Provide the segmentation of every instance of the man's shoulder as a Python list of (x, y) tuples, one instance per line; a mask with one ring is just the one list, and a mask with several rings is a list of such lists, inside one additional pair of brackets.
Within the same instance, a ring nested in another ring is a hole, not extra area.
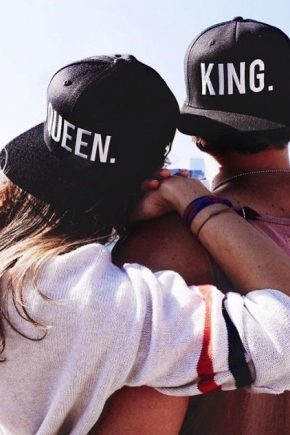
[(145, 265), (154, 271), (165, 270), (174, 270), (181, 274), (188, 284), (195, 284), (207, 282), (211, 282), (212, 278), (212, 272), (211, 261), (209, 255), (196, 238), (183, 223), (180, 217), (176, 214), (169, 214), (158, 219), (139, 223), (133, 226), (125, 237), (118, 242), (113, 251), (113, 261), (118, 265), (135, 262)]

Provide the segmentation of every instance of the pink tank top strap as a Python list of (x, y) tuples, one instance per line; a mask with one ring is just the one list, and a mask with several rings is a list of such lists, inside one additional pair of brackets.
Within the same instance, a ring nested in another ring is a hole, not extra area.
[[(277, 217), (269, 215), (261, 215), (254, 210), (248, 207), (243, 207), (235, 210), (239, 215), (245, 219), (260, 232), (271, 238), (284, 252), (290, 256), (290, 218), (281, 217)], [(212, 270), (213, 270), (217, 287), (224, 291), (238, 291), (217, 264), (212, 259)]]
[(259, 214), (253, 210), (244, 206), (243, 208), (237, 211), (240, 215), (244, 217), (247, 221), (259, 231), (265, 234), (273, 240), (276, 244), (282, 248), (284, 252), (290, 256), (290, 217), (278, 217), (266, 214)]

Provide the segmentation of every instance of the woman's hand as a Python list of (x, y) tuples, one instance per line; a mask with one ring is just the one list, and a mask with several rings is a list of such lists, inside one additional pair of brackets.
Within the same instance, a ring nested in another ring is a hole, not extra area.
[(177, 211), (182, 216), (186, 207), (190, 202), (198, 197), (211, 194), (211, 193), (199, 180), (186, 178), (188, 173), (180, 174), (184, 176), (171, 176), (167, 174), (161, 174), (161, 178), (158, 178), (146, 181), (142, 187), (146, 190), (150, 190), (141, 200), (132, 216), (133, 221), (152, 219), (159, 217), (171, 211)]

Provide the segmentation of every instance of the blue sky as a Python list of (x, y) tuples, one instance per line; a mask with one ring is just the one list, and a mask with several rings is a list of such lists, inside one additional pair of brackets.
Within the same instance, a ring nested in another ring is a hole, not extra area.
[[(246, 18), (252, 18), (274, 24), (290, 35), (290, 0), (231, 0), (203, 0), (199, 1), (179, 0), (140, 0), (135, 2), (127, 0), (13, 0), (6, 1), (1, 0), (0, 25), (0, 57), (1, 61), (0, 76), (1, 95), (0, 114), (0, 146), (4, 146), (8, 140), (44, 119), (46, 108), (46, 88), (51, 76), (59, 67), (79, 58), (98, 54), (131, 53), (141, 60), (157, 69), (172, 89), (181, 104), (185, 95), (183, 77), (183, 65), (185, 51), (193, 37), (208, 26), (240, 15)], [(178, 134), (171, 158), (175, 165), (182, 167), (188, 166), (189, 157), (196, 153), (189, 138)]]

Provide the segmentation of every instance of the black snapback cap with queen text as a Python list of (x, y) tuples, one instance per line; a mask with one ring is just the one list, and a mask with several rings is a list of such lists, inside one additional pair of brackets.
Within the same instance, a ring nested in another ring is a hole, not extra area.
[(14, 139), (2, 150), (0, 156), (1, 166), (9, 179), (24, 190), (42, 200), (59, 208), (83, 210), (94, 206), (100, 194), (109, 194), (110, 187), (122, 183), (121, 179), (130, 179), (130, 170), (138, 168), (138, 163), (153, 153), (163, 155), (174, 138), (179, 112), (177, 101), (165, 82), (155, 70), (139, 61), (132, 55), (115, 55), (113, 56), (98, 56), (85, 59), (67, 65), (56, 72), (49, 83), (47, 97), (47, 118), (45, 122), (38, 125)]
[(185, 78), (187, 89), (187, 98), (181, 110), (181, 118), (179, 128), (184, 134), (198, 135), (202, 129), (208, 126), (206, 121), (215, 123), (242, 132), (256, 132), (289, 128), (290, 124), (290, 40), (280, 29), (254, 20), (237, 17), (231, 21), (220, 23), (207, 29), (193, 40), (188, 49), (185, 60)]

